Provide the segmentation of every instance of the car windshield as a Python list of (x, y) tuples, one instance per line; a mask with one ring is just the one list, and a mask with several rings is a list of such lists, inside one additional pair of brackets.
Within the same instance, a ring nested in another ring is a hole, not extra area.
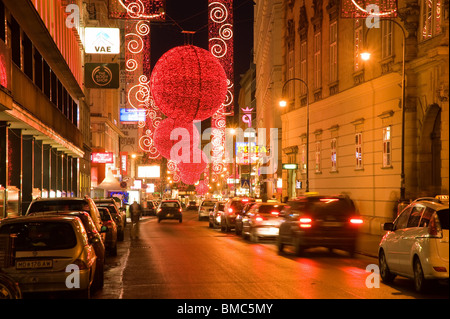
[(118, 211), (115, 205), (110, 204), (108, 205), (98, 205), (98, 207), (103, 207), (108, 209), (110, 214), (114, 216), (116, 216), (118, 213)]
[(355, 208), (351, 201), (341, 198), (308, 198), (308, 200), (291, 202), (289, 204), (293, 210), (304, 212), (312, 213), (318, 216), (332, 215), (337, 216), (347, 216), (351, 215), (355, 213)]
[(258, 209), (258, 214), (267, 215), (272, 215), (272, 212), (276, 212), (278, 213), (283, 209), (284, 205), (261, 205)]
[(225, 204), (219, 204), (218, 206), (218, 210), (221, 211), (225, 210), (224, 209)]
[(179, 208), (180, 207), (178, 202), (163, 202), (162, 204), (161, 202), (161, 207)]
[(99, 209), (100, 214), (101, 216), (101, 220), (104, 221), (110, 221), (111, 219), (111, 214), (110, 216), (109, 211), (106, 207), (105, 209)]
[(60, 200), (62, 201), (54, 200), (48, 201), (37, 201), (31, 204), (29, 210), (29, 214), (37, 212), (52, 211), (83, 211), (90, 212), (89, 204), (83, 200)]
[(214, 206), (216, 202), (212, 201), (206, 201), (202, 203), (202, 206)]
[(450, 230), (449, 229), (449, 208), (438, 211), (437, 213), (439, 220), (441, 228), (442, 229)]
[(0, 229), (0, 234), (14, 234), (17, 236), (14, 242), (15, 248), (18, 251), (51, 250), (60, 250), (73, 248), (77, 242), (76, 236), (72, 227), (69, 223), (55, 222), (33, 222), (29, 222), (15, 223), (3, 225)]

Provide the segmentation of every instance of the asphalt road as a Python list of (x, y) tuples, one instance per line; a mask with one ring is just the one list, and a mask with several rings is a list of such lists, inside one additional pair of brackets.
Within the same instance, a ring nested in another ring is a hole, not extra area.
[(233, 233), (224, 233), (217, 229), (209, 229), (207, 221), (199, 221), (195, 211), (184, 212), (183, 223), (173, 220), (165, 220), (160, 223), (153, 217), (147, 218), (141, 222), (140, 239), (130, 240), (129, 235), (119, 244), (118, 257), (108, 257), (104, 289), (91, 296), (95, 299), (396, 299), (449, 298), (448, 286), (437, 286), (433, 292), (426, 295), (415, 293), (412, 281), (398, 276), (391, 286), (380, 283), (379, 287), (367, 288), (366, 281), (375, 285), (372, 272), (366, 271), (367, 266), (377, 264), (377, 259), (359, 254), (352, 258), (344, 251), (330, 251), (320, 248), (308, 250), (304, 257), (297, 257), (287, 248), (285, 253), (279, 255), (273, 240), (262, 241), (256, 244), (237, 236)]

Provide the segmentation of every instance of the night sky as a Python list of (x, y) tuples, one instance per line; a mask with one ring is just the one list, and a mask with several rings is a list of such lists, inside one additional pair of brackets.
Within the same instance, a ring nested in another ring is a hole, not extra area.
[[(166, 0), (166, 22), (152, 22), (151, 27), (151, 63), (152, 68), (162, 55), (173, 47), (185, 44), (185, 38), (181, 31), (195, 31), (192, 44), (208, 50), (208, 0)], [(253, 0), (234, 0), (234, 62), (235, 84), (235, 113), (238, 112), (237, 103), (239, 88), (240, 75), (245, 73), (249, 69), (252, 55), (253, 39)]]

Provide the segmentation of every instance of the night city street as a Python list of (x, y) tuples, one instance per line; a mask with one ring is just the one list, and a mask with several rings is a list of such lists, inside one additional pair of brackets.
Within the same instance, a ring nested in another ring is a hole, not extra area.
[(289, 299), (420, 299), (449, 298), (447, 285), (438, 286), (434, 293), (424, 295), (416, 293), (412, 283), (405, 278), (397, 278), (392, 285), (380, 284), (379, 288), (368, 288), (365, 282), (370, 273), (365, 271), (369, 264), (377, 264), (377, 259), (363, 254), (357, 254), (351, 259), (346, 252), (337, 250), (331, 253), (326, 249), (317, 248), (309, 250), (304, 257), (297, 257), (289, 250), (279, 256), (273, 240), (268, 239), (255, 244), (232, 233), (224, 233), (217, 229), (208, 228), (208, 222), (198, 221), (196, 212), (186, 212), (182, 223), (169, 220), (158, 223), (154, 217), (150, 217), (141, 222), (141, 238), (132, 241), (128, 238), (120, 245), (118, 257), (108, 257), (108, 269), (106, 273), (106, 282), (102, 291), (93, 295), (93, 299)]
[[(40, 301), (96, 301), (98, 317), (135, 303), (149, 316), (234, 317), (238, 315), (281, 318), (314, 314), (396, 317), (396, 311), (423, 309), (434, 316), (447, 307), (440, 304), (419, 305), (417, 300), (449, 300), (449, 28), (449, 0), (0, 0), (0, 315), (6, 299), (24, 300), (42, 307)], [(70, 307), (76, 315), (91, 315), (91, 308)], [(361, 307), (341, 303), (345, 300), (371, 302)], [(389, 299), (386, 306), (375, 304)]]

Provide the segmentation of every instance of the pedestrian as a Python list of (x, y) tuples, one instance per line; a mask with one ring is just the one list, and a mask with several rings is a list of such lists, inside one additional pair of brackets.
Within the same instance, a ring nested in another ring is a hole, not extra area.
[(130, 208), (131, 226), (131, 230), (130, 235), (131, 239), (138, 239), (139, 237), (139, 222), (141, 217), (142, 211), (141, 205), (134, 201)]

